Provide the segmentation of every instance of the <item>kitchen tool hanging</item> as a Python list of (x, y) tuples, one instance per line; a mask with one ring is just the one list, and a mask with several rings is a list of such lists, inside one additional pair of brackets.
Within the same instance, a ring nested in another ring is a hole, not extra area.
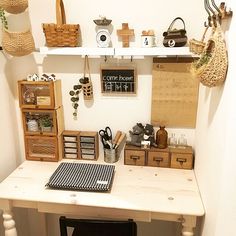
[(65, 11), (64, 7), (63, 0), (56, 0), (56, 24), (52, 23), (43, 23), (42, 25), (46, 40), (46, 42), (47, 46), (52, 47), (74, 47), (79, 46), (79, 31), (80, 27), (79, 24), (66, 24), (66, 20)]

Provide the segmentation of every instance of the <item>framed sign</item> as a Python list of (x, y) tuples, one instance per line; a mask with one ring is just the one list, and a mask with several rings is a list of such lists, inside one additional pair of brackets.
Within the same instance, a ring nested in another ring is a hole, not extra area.
[(100, 75), (101, 73), (101, 89), (102, 93), (117, 94), (136, 94), (137, 87), (136, 76), (136, 67), (133, 65), (118, 66), (110, 65), (102, 65)]

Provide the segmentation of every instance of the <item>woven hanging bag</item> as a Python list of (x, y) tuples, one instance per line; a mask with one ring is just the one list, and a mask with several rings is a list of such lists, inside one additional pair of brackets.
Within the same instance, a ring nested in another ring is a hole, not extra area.
[(227, 73), (228, 65), (228, 57), (225, 43), (223, 35), (223, 33), (219, 24), (218, 22), (216, 26), (212, 29), (213, 31), (212, 35), (209, 39), (203, 52), (198, 60), (193, 64), (192, 69), (193, 74), (199, 79), (202, 84), (208, 87), (212, 87), (217, 86), (221, 84), (225, 81)]
[(0, 0), (0, 7), (2, 7), (6, 12), (14, 14), (18, 14), (24, 12), (25, 10), (28, 6), (28, 0)]
[(3, 30), (2, 45), (3, 49), (9, 54), (13, 56), (23, 56), (27, 55), (31, 53), (35, 50), (35, 46), (34, 41), (32, 34), (30, 30), (28, 30), (24, 32), (13, 32), (9, 31), (6, 29)]
[(78, 46), (79, 31), (80, 27), (79, 24), (66, 24), (66, 19), (65, 14), (64, 5), (62, 0), (56, 0), (56, 20), (57, 20), (56, 24), (52, 23), (48, 24), (47, 23), (43, 23), (42, 25), (46, 40), (46, 45), (49, 47), (74, 47)]

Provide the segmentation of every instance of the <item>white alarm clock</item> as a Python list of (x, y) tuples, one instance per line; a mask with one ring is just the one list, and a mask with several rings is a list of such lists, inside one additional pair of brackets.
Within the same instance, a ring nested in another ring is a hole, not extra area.
[(98, 47), (100, 47), (105, 48), (110, 46), (111, 38), (109, 31), (106, 29), (99, 29), (97, 32), (96, 39)]

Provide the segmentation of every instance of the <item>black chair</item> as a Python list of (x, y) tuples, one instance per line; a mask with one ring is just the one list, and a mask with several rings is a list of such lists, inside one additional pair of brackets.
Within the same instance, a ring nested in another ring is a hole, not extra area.
[(137, 227), (136, 223), (132, 220), (122, 221), (100, 220), (80, 219), (74, 219), (66, 218), (65, 216), (61, 216), (59, 220), (60, 224), (60, 232), (61, 236), (68, 236), (67, 228), (71, 227), (73, 231), (71, 236), (137, 236)]

